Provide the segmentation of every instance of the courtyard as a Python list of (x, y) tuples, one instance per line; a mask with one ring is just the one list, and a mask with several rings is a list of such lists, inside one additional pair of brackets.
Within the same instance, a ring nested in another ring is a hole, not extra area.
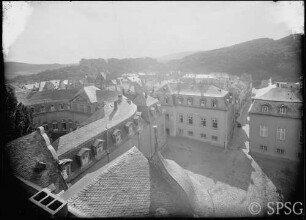
[(200, 142), (200, 141), (179, 137), (168, 137), (167, 146), (162, 154), (166, 158), (174, 161), (184, 168), (190, 177), (201, 184), (203, 190), (207, 190), (212, 200), (214, 207), (214, 216), (221, 217), (225, 217), (251, 216), (249, 209), (249, 203), (256, 202), (261, 205), (262, 209), (258, 215), (263, 215), (267, 213), (267, 202), (286, 201), (294, 191), (294, 183), (297, 177), (296, 162), (284, 160), (274, 160), (267, 158), (254, 158), (249, 155), (248, 131), (247, 114), (248, 104), (242, 112), (242, 128), (235, 127), (234, 136), (227, 149)]

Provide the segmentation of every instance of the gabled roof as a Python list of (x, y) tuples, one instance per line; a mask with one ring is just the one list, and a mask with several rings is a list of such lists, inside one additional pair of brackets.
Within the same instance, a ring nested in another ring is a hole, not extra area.
[[(12, 170), (15, 175), (33, 183), (43, 188), (47, 187), (53, 183), (55, 186), (55, 193), (59, 192), (66, 189), (65, 183), (58, 170), (56, 162), (48, 148), (45, 140), (37, 131), (24, 136), (17, 139), (9, 143), (5, 146), (5, 150), (9, 159)], [(35, 171), (36, 162), (39, 161), (46, 163), (46, 169), (40, 172)]]
[(68, 200), (68, 207), (69, 211), (78, 216), (95, 217), (136, 217), (153, 216), (158, 208), (163, 208), (170, 214), (178, 215), (184, 213), (184, 209), (182, 203), (180, 202), (176, 193), (171, 187), (150, 164), (146, 157), (135, 147), (129, 150), (108, 164), (96, 171), (96, 175), (90, 182), (80, 181), (76, 183), (62, 195), (63, 199), (67, 195), (73, 195)]
[(97, 102), (97, 98), (96, 91), (100, 90), (100, 89), (94, 86), (87, 86), (85, 87), (84, 87), (76, 93), (74, 97), (78, 96), (79, 95), (80, 95), (85, 98), (87, 98), (90, 103), (95, 103)]
[(105, 117), (101, 118), (86, 125), (82, 127), (63, 136), (62, 136), (53, 143), (52, 144), (56, 150), (59, 156), (64, 154), (70, 151), (91, 139), (102, 133), (108, 129), (112, 128), (131, 117), (136, 113), (137, 109), (136, 105), (132, 103), (129, 104), (124, 98), (121, 103), (118, 105), (118, 109), (115, 113), (113, 110), (113, 106), (108, 108), (104, 109), (105, 113)]

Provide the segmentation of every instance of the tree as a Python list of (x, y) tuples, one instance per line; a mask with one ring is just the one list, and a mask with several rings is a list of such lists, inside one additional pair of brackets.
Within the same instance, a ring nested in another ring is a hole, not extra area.
[(32, 111), (21, 103), (22, 102), (18, 103), (14, 90), (12, 87), (7, 85), (5, 91), (5, 99), (4, 114), (6, 115), (5, 120), (6, 118), (5, 126), (6, 124), (6, 133), (4, 141), (6, 143), (17, 138), (25, 135), (31, 132), (32, 130), (32, 124), (33, 120)]

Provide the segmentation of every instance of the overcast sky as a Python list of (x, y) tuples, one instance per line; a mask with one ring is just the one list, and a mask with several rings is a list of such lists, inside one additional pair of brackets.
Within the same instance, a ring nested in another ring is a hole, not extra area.
[(266, 38), (279, 39), (290, 34), (303, 31), (304, 11), (302, 2), (274, 2), (269, 2), (88, 2), (63, 2), (5, 2), (3, 42), (5, 57), (5, 61), (12, 61), (41, 64), (46, 63), (77, 63), (82, 58), (102, 58), (159, 57), (177, 52), (207, 50), (228, 46), (257, 38)]

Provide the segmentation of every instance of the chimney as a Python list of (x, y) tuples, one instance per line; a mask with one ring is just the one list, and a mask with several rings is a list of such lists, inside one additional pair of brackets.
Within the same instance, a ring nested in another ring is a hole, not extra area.
[(118, 109), (118, 102), (116, 101), (114, 101), (114, 111), (117, 111)]

